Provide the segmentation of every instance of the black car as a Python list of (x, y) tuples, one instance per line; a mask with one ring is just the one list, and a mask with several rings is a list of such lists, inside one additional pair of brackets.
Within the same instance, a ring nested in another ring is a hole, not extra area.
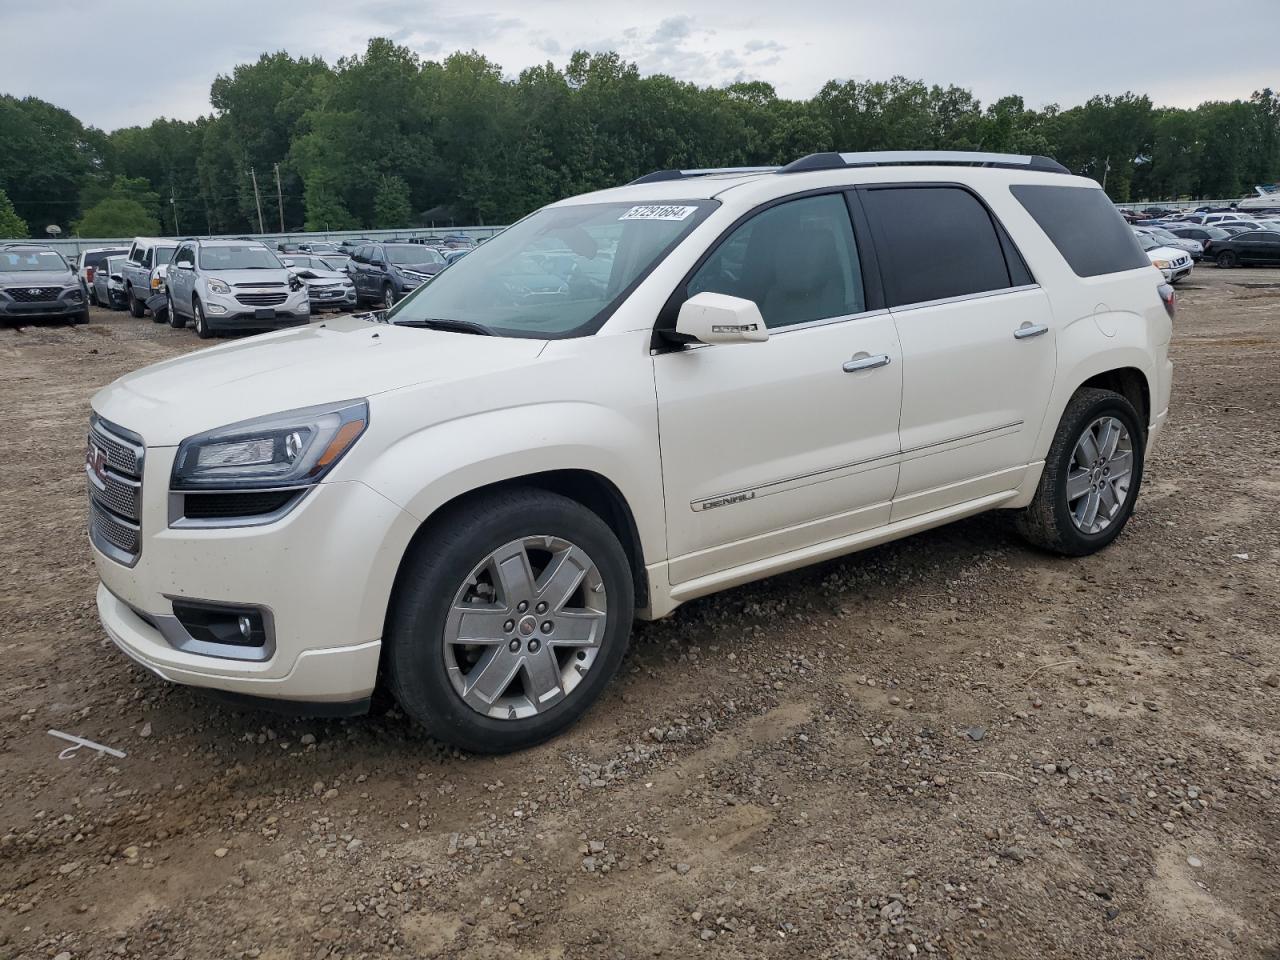
[(445, 260), (437, 250), (419, 243), (367, 243), (356, 249), (347, 268), (354, 284), (358, 304), (381, 302), (388, 308), (436, 274), (446, 266)]
[(1168, 224), (1163, 228), (1174, 235), (1184, 239), (1192, 239), (1200, 242), (1203, 248), (1202, 257), (1208, 259), (1213, 259), (1212, 247), (1219, 241), (1231, 238), (1231, 232), (1212, 225), (1206, 226)]
[(33, 243), (9, 243), (0, 246), (0, 319), (61, 319), (84, 325), (89, 320), (88, 307), (80, 279), (62, 256), (47, 246)]
[(1213, 241), (1213, 257), (1219, 267), (1233, 267), (1239, 265), (1280, 265), (1280, 232), (1262, 230), (1236, 234), (1228, 239)]

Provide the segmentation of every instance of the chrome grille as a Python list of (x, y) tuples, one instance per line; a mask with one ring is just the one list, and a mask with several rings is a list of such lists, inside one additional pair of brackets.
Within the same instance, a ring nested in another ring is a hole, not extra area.
[(89, 524), (91, 540), (100, 551), (118, 562), (131, 566), (141, 553), (142, 474), (144, 447), (141, 438), (95, 416), (91, 421), (86, 454), (86, 474), (89, 498)]
[(258, 293), (238, 293), (235, 298), (241, 303), (245, 305), (261, 307), (278, 305), (285, 302), (288, 294), (277, 292), (262, 292)]
[(14, 301), (23, 303), (57, 301), (61, 288), (56, 287), (22, 287), (6, 288), (6, 292)]

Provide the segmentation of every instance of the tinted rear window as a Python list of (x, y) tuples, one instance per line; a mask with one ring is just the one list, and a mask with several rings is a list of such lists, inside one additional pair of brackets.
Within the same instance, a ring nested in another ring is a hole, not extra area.
[[(862, 197), (878, 250), (889, 307), (1006, 289), (1017, 284), (1012, 281), (999, 234), (987, 210), (973, 195), (958, 187), (912, 187), (869, 188)], [(1018, 260), (1020, 281), (1026, 272)]]
[(1017, 184), (1010, 188), (1015, 197), (1037, 222), (1076, 274), (1081, 277), (1091, 277), (1149, 266), (1149, 262), (1131, 230), (1102, 190), (1098, 188)]

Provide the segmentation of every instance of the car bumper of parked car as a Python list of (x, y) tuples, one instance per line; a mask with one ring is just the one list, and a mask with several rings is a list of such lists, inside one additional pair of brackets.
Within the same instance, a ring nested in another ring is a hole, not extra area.
[(65, 295), (56, 300), (25, 302), (16, 301), (7, 295), (0, 295), (0, 317), (9, 318), (32, 318), (55, 319), (75, 317), (82, 315), (86, 308), (86, 302), (78, 292), (75, 296)]
[(312, 312), (329, 309), (353, 308), (357, 301), (356, 295), (353, 287), (337, 288), (332, 291), (324, 289), (310, 291), (310, 303)]
[[(387, 531), (409, 529), (413, 523), (401, 510), (360, 482), (338, 482), (319, 485), (282, 519), (253, 527), (173, 527), (166, 523), (168, 491), (144, 497), (141, 549), (131, 568), (104, 553), (91, 538), (92, 550), (100, 581), (97, 597), (99, 616), (108, 636), (131, 658), (165, 680), (254, 698), (324, 704), (359, 704), (370, 696), (376, 681), (386, 597), (399, 555), (386, 552)], [(193, 606), (223, 618), (233, 631), (240, 616), (257, 617), (257, 644), (213, 642), (190, 617)], [(145, 486), (165, 485), (172, 460), (149, 448), (146, 467)], [(365, 595), (382, 597), (383, 604), (349, 601), (352, 578), (375, 578)]]
[(309, 323), (311, 310), (309, 298), (305, 289), (289, 291), (284, 301), (271, 303), (271, 291), (244, 291), (225, 295), (208, 292), (202, 296), (202, 306), (209, 328), (216, 331), (271, 330)]

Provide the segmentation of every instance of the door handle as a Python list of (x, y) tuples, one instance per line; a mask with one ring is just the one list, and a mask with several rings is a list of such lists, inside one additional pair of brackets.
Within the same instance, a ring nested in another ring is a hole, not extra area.
[(847, 361), (842, 365), (842, 370), (847, 373), (851, 373), (884, 367), (890, 363), (889, 355), (882, 354), (873, 356), (868, 356)]
[(1022, 340), (1040, 336), (1048, 332), (1048, 326), (1043, 324), (1039, 325), (1034, 325), (1027, 323), (1017, 329), (1014, 333), (1015, 339)]

